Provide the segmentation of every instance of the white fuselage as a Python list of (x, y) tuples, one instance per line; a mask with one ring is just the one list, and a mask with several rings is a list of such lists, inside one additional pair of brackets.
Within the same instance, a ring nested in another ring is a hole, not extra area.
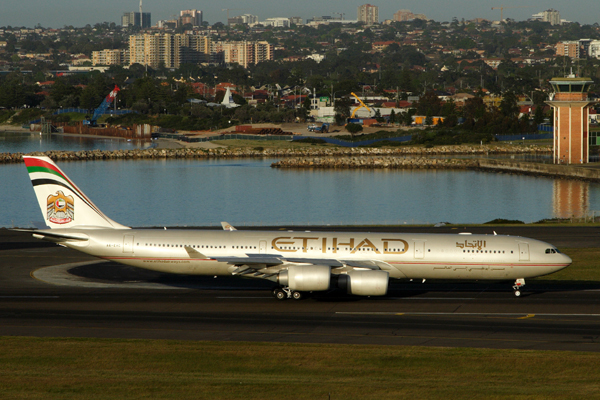
[(60, 242), (66, 246), (104, 259), (151, 270), (181, 274), (210, 275), (231, 275), (232, 263), (216, 261), (220, 257), (244, 257), (260, 255), (274, 255), (300, 263), (310, 260), (337, 260), (344, 264), (344, 260), (375, 262), (378, 268), (388, 271), (390, 278), (431, 279), (458, 279), (491, 280), (529, 278), (553, 273), (571, 264), (570, 257), (556, 251), (555, 246), (533, 239), (519, 237), (494, 235), (339, 232), (281, 231), (154, 230), (150, 229), (90, 229), (68, 228), (65, 232), (87, 236), (89, 240), (70, 240)]

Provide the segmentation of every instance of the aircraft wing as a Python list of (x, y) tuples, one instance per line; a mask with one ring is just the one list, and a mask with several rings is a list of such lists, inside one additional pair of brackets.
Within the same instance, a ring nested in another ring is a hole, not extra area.
[(352, 260), (324, 259), (289, 257), (278, 254), (247, 254), (247, 257), (208, 257), (220, 262), (225, 262), (233, 266), (238, 267), (232, 272), (235, 274), (242, 274), (246, 275), (250, 274), (261, 275), (270, 271), (278, 271), (287, 268), (292, 265), (302, 264), (306, 264), (330, 266), (336, 273), (357, 269), (380, 270), (384, 270), (388, 271), (394, 268), (387, 263), (375, 260)]

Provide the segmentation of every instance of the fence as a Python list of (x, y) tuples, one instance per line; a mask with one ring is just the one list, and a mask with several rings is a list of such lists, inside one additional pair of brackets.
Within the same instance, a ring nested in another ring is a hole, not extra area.
[(504, 135), (494, 135), (498, 141), (511, 141), (532, 140), (549, 139), (553, 139), (553, 133), (549, 133), (547, 134), (526, 134)]
[(366, 140), (354, 142), (328, 137), (300, 136), (294, 136), (293, 139), (295, 141), (305, 139), (313, 139), (322, 140), (328, 143), (337, 145), (345, 147), (353, 147), (368, 146), (376, 143), (385, 141), (402, 142), (406, 142), (411, 140), (412, 136), (407, 136), (387, 138)]
[(59, 131), (68, 134), (74, 134), (90, 136), (117, 137), (129, 139), (150, 139), (152, 136), (152, 126), (148, 124), (139, 125), (134, 124), (132, 128), (122, 129), (124, 128), (100, 128), (90, 127), (79, 122), (76, 126), (71, 126), (66, 123), (56, 123), (52, 125), (48, 124), (49, 128), (54, 132)]
[(215, 140), (228, 140), (232, 139), (253, 140), (278, 140), (289, 141), (293, 139), (292, 135), (256, 135), (234, 134), (228, 134), (200, 137), (190, 137), (185, 135), (174, 133), (164, 133), (161, 132), (157, 133), (153, 133), (152, 138), (165, 138), (183, 141), (190, 143), (203, 142), (209, 142)]

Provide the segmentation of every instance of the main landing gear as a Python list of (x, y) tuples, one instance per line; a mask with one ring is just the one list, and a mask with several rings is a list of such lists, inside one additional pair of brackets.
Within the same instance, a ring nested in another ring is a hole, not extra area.
[(280, 287), (282, 288), (277, 288), (273, 290), (273, 294), (276, 299), (279, 300), (285, 300), (289, 298), (291, 298), (295, 300), (299, 300), (304, 299), (305, 295), (301, 292), (297, 291), (294, 291), (286, 287)]
[(517, 297), (520, 297), (521, 295), (521, 290), (525, 285), (525, 279), (516, 279), (516, 280), (512, 288), (513, 288), (514, 295)]

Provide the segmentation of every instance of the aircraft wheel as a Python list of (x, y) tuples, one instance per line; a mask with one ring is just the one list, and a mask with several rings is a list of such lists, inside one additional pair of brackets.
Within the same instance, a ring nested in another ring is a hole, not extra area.
[(292, 294), (292, 298), (295, 300), (301, 300), (305, 297), (304, 296), (301, 292), (297, 291), (294, 291)]
[(275, 298), (278, 300), (286, 300), (287, 298), (287, 293), (281, 289), (275, 289), (273, 293), (274, 293)]
[(514, 293), (515, 297), (520, 297), (521, 295), (521, 294), (520, 290), (515, 290)]

